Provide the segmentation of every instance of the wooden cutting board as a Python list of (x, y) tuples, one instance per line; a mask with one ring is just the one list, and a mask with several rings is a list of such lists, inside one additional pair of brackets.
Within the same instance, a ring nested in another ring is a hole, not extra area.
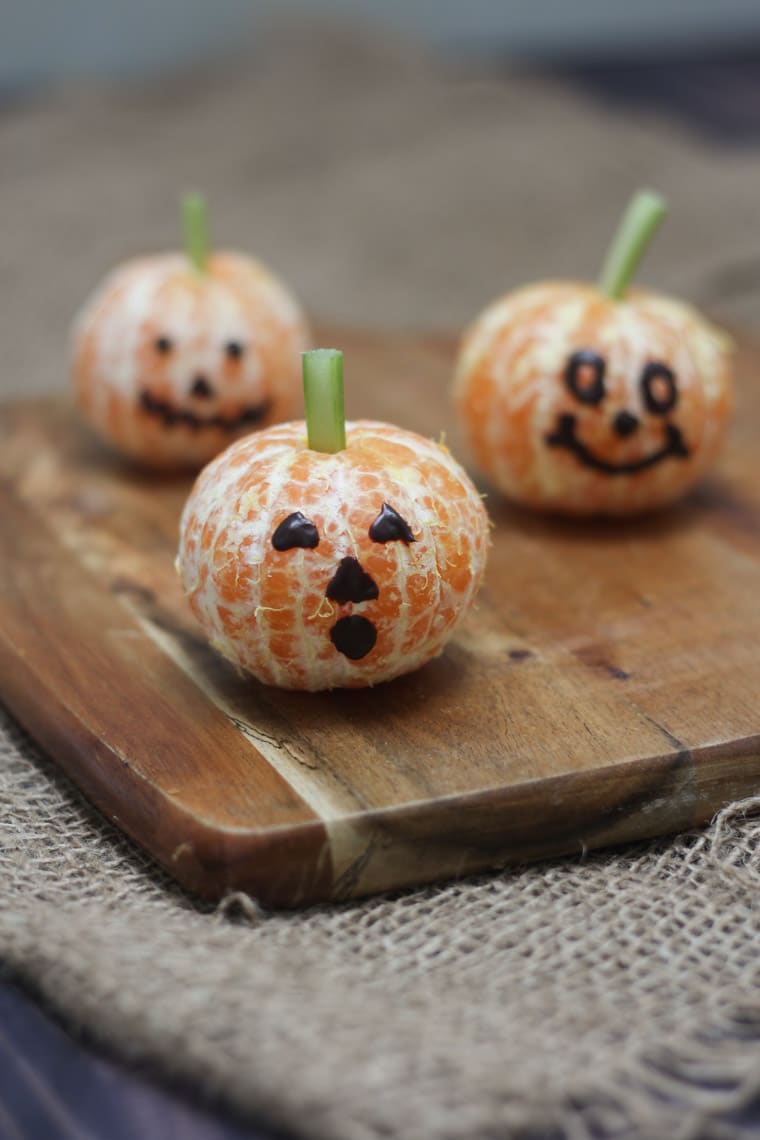
[[(504, 865), (675, 831), (706, 820), (722, 805), (760, 786), (760, 354), (747, 343), (739, 351), (740, 406), (730, 448), (717, 474), (680, 507), (644, 520), (622, 523), (563, 522), (522, 512), (489, 495), (495, 542), (479, 608), (443, 656), (415, 674), (375, 689), (314, 695), (276, 691), (240, 676), (207, 646), (183, 599), (173, 568), (179, 514), (190, 484), (187, 479), (156, 480), (123, 465), (90, 437), (64, 400), (29, 401), (2, 408), (0, 624), (0, 689), (10, 708), (104, 814), (149, 851), (186, 887), (207, 897), (242, 888), (273, 907), (342, 899)], [(349, 415), (395, 420), (431, 436), (445, 430), (461, 455), (446, 395), (456, 346), (453, 338), (371, 334), (332, 329), (320, 339), (345, 348)]]

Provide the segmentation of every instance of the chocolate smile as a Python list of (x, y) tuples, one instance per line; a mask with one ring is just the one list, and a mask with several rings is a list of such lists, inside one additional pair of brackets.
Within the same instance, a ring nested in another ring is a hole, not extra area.
[(260, 422), (270, 410), (271, 400), (264, 400), (258, 404), (245, 407), (235, 416), (225, 416), (219, 413), (203, 416), (192, 410), (175, 407), (168, 402), (155, 397), (147, 390), (142, 390), (139, 399), (141, 410), (158, 419), (167, 427), (183, 424), (194, 431), (206, 428), (216, 428), (226, 432), (233, 432), (246, 425)]
[(672, 424), (666, 425), (666, 443), (661, 449), (639, 460), (616, 464), (611, 463), (596, 456), (576, 437), (576, 417), (571, 414), (562, 414), (559, 418), (557, 428), (544, 439), (549, 446), (562, 448), (573, 453), (584, 466), (611, 476), (616, 475), (632, 474), (651, 467), (670, 457), (679, 458), (688, 458), (690, 453), (683, 439), (680, 429)]

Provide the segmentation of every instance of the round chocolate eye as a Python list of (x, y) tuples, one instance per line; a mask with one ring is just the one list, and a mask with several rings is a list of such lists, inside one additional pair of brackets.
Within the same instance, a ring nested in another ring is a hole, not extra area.
[(572, 354), (568, 360), (565, 372), (565, 384), (579, 402), (595, 405), (603, 400), (605, 393), (604, 379), (605, 373), (605, 361), (598, 353), (590, 349), (582, 349)]
[(171, 339), (165, 335), (161, 335), (154, 341), (154, 347), (159, 354), (166, 355), (172, 351), (173, 343)]
[(662, 415), (673, 409), (677, 402), (678, 394), (675, 376), (672, 370), (662, 362), (652, 361), (644, 367), (641, 377), (641, 385), (644, 403), (648, 411)]
[(245, 349), (240, 342), (236, 341), (229, 341), (225, 346), (225, 353), (230, 360), (239, 361), (243, 355)]

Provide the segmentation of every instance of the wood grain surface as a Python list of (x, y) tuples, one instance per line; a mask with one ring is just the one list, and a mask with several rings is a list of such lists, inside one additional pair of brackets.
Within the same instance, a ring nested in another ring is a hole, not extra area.
[[(521, 512), (488, 494), (495, 541), (478, 609), (443, 656), (417, 673), (371, 690), (310, 694), (280, 692), (240, 676), (207, 646), (182, 596), (173, 567), (179, 515), (190, 484), (187, 479), (156, 479), (123, 464), (88, 434), (65, 399), (21, 402), (2, 408), (0, 636), (1, 694), (11, 709), (102, 811), (152, 853), (186, 888), (212, 898), (242, 888), (273, 907), (350, 897), (682, 829), (708, 819), (721, 805), (760, 787), (760, 391), (757, 348), (739, 343), (740, 407), (729, 450), (716, 474), (679, 507), (633, 523), (566, 522)], [(346, 350), (347, 413), (395, 420), (432, 436), (445, 429), (456, 452), (464, 457), (446, 397), (455, 351), (454, 338), (330, 330), (320, 336)]]

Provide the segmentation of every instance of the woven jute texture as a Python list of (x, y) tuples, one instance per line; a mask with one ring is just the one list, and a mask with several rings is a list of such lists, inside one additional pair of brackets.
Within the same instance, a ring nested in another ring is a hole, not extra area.
[(69, 1016), (134, 1056), (147, 1057), (307, 1136), (329, 1140), (373, 1140), (389, 1136), (470, 1140), (503, 1137), (650, 1137), (654, 1140), (742, 1136), (741, 1125), (719, 1124), (760, 1095), (760, 916), (755, 905), (760, 884), (760, 823), (741, 807), (725, 811), (709, 831), (612, 855), (600, 855), (365, 903), (284, 915), (263, 914), (250, 900), (233, 895), (214, 912), (195, 906), (86, 806), (19, 730), (4, 722), (0, 747), (0, 865), (5, 903), (0, 912), (0, 947), (6, 960)]
[[(389, 898), (289, 915), (264, 914), (252, 900), (233, 896), (217, 909), (196, 905), (90, 808), (20, 730), (3, 720), (0, 742), (0, 958), (70, 1020), (122, 1053), (142, 1058), (313, 1140), (502, 1140), (508, 1138), (735, 1140), (748, 1134), (745, 1110), (760, 1098), (759, 825), (753, 802), (727, 809), (708, 830), (623, 851), (578, 858)], [(73, 90), (6, 109), (0, 120), (3, 393), (41, 391), (63, 383), (67, 323), (83, 295), (113, 262), (138, 249), (172, 245), (176, 188), (199, 183), (211, 194), (218, 238), (259, 252), (293, 282), (312, 311), (343, 319), (409, 325), (460, 323), (498, 290), (536, 276), (592, 275), (621, 203), (636, 184), (651, 182), (671, 195), (675, 213), (647, 262), (647, 274), (665, 287), (748, 321), (757, 303), (759, 150), (721, 148), (696, 129), (643, 116), (623, 118), (571, 89), (535, 76), (450, 77), (410, 50), (361, 33), (300, 27), (258, 40), (251, 58), (226, 70), (135, 90)]]

